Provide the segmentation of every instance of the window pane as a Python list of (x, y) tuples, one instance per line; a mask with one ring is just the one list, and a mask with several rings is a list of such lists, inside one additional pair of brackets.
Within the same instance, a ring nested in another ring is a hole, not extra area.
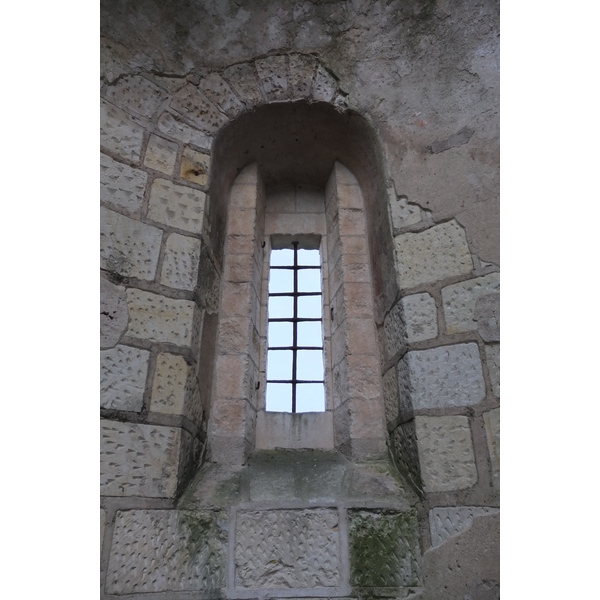
[(266, 411), (283, 412), (292, 412), (292, 384), (267, 383), (266, 388)]
[(296, 412), (325, 412), (325, 403), (324, 384), (317, 383), (319, 384), (297, 384), (296, 395)]
[(318, 249), (310, 250), (302, 249), (298, 249), (298, 264), (304, 266), (321, 266), (320, 253)]
[(267, 355), (267, 379), (272, 380), (292, 380), (292, 358), (293, 352), (290, 350), (268, 350)]
[(317, 346), (322, 347), (323, 340), (322, 329), (322, 324), (319, 320), (318, 322), (299, 322), (297, 325), (297, 340), (298, 346)]
[(322, 318), (322, 304), (321, 295), (317, 296), (310, 296), (298, 297), (298, 317), (303, 318)]
[(293, 277), (293, 270), (289, 270), (271, 269), (269, 276), (269, 293), (278, 293), (282, 292), (289, 293), (293, 293), (294, 288)]
[(323, 354), (321, 350), (298, 350), (297, 355), (297, 379), (306, 380), (323, 380)]
[(268, 301), (268, 318), (293, 318), (293, 297), (270, 297)]
[(292, 346), (293, 340), (293, 326), (291, 322), (277, 322), (268, 324), (268, 347), (285, 346)]
[(270, 258), (270, 266), (292, 266), (294, 263), (294, 251), (291, 249), (280, 249), (278, 250), (272, 250)]
[(298, 271), (298, 292), (321, 292), (321, 273), (320, 269), (307, 269)]

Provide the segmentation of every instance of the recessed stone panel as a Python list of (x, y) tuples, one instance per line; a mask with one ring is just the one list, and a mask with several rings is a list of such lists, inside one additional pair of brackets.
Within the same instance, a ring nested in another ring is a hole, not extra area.
[(500, 482), (500, 407), (487, 412), (483, 416), (485, 425), (488, 447), (492, 469), (492, 476), (495, 486), (498, 487)]
[(167, 239), (161, 277), (161, 284), (174, 288), (193, 291), (197, 284), (201, 247), (201, 243), (199, 239), (183, 236), (179, 234), (173, 233)]
[(410, 344), (416, 342), (422, 341), (435, 338), (438, 334), (437, 319), (437, 311), (435, 301), (431, 295), (427, 293), (422, 293), (403, 297), (400, 301), (404, 318), (405, 326), (406, 343)]
[(141, 208), (147, 179), (146, 173), (114, 160), (106, 155), (101, 154), (100, 168), (101, 202), (123, 209), (132, 214), (138, 213)]
[(456, 507), (440, 507), (434, 508), (429, 511), (430, 526), (432, 547), (437, 547), (451, 537), (459, 534), (465, 531), (471, 526), (474, 517), (483, 515), (498, 514), (499, 508), (476, 506), (458, 506)]
[(148, 218), (163, 224), (189, 232), (198, 234), (202, 232), (205, 202), (206, 198), (205, 193), (199, 190), (176, 184), (164, 179), (156, 179), (152, 185), (148, 211)]
[(425, 493), (461, 490), (473, 486), (477, 481), (477, 471), (469, 421), (468, 417), (460, 416), (448, 416), (438, 417), (416, 416), (415, 421), (416, 433), (422, 481)]
[(493, 393), (496, 398), (500, 398), (500, 345), (485, 345), (485, 349), (486, 361)]
[(107, 87), (106, 94), (107, 99), (122, 108), (146, 117), (152, 117), (161, 104), (168, 97), (168, 92), (159, 87), (145, 78), (136, 75), (122, 78), (113, 85)]
[(176, 111), (195, 124), (202, 130), (209, 134), (215, 134), (224, 125), (228, 122), (228, 118), (206, 99), (206, 98), (194, 85), (190, 84), (179, 90), (171, 102), (172, 109)]
[(193, 144), (193, 145), (206, 150), (210, 150), (213, 141), (213, 137), (192, 127), (186, 123), (180, 118), (168, 112), (163, 112), (157, 123), (158, 129), (163, 133), (185, 143)]
[(100, 326), (101, 348), (103, 349), (112, 348), (117, 344), (127, 327), (128, 317), (125, 288), (114, 284), (102, 277), (100, 278), (101, 286)]
[(286, 56), (273, 56), (255, 62), (260, 83), (263, 91), (268, 100), (275, 101), (288, 100), (288, 88)]
[(144, 160), (144, 165), (152, 169), (160, 171), (168, 175), (172, 175), (177, 157), (178, 144), (156, 135), (152, 134), (149, 139)]
[(133, 161), (138, 161), (140, 158), (144, 132), (143, 127), (132, 120), (129, 115), (119, 108), (101, 99), (101, 145), (107, 149)]

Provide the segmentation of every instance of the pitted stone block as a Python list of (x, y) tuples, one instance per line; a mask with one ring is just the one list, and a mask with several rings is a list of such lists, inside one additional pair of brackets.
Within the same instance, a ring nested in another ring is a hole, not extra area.
[(198, 280), (198, 299), (201, 306), (212, 312), (216, 312), (219, 304), (220, 284), (220, 276), (215, 266), (210, 258), (207, 248), (203, 245), (201, 250)]
[(224, 78), (229, 82), (246, 104), (253, 106), (264, 102), (264, 100), (258, 84), (257, 75), (253, 64), (243, 63), (242, 64), (234, 65), (226, 69), (223, 74)]
[(290, 79), (290, 83), (292, 90), (292, 98), (295, 99), (309, 98), (311, 95), (312, 85), (316, 70), (317, 61), (314, 57), (307, 55), (294, 54), (289, 56)]
[(127, 326), (128, 317), (125, 288), (120, 286), (115, 285), (101, 276), (101, 305), (100, 309), (101, 339), (101, 348), (105, 349), (113, 347), (118, 343)]
[(208, 134), (214, 134), (228, 122), (228, 118), (209, 102), (199, 90), (191, 83), (180, 90), (174, 97), (170, 104), (173, 110), (185, 116), (185, 118), (191, 121)]
[(418, 488), (422, 488), (418, 448), (416, 434), (415, 421), (411, 420), (397, 427), (391, 434), (391, 440), (393, 456), (400, 471), (409, 477)]
[(499, 290), (499, 273), (492, 273), (485, 276), (444, 287), (442, 291), (442, 299), (447, 333), (453, 333), (477, 330), (478, 324), (475, 315), (476, 303), (481, 298)]
[(210, 592), (219, 594), (224, 582), (227, 543), (224, 519), (220, 513), (211, 511), (141, 510), (117, 511), (107, 575), (107, 593), (116, 595), (159, 592)]
[(487, 345), (486, 343), (485, 348), (486, 360), (491, 383), (493, 393), (496, 398), (500, 398), (500, 345)]
[(351, 510), (349, 516), (350, 582), (354, 586), (371, 588), (410, 587), (420, 585), (421, 573), (418, 525), (416, 516), (413, 512), (399, 513), (387, 511)]
[(144, 131), (142, 126), (133, 121), (123, 110), (101, 99), (101, 145), (109, 150), (114, 152), (125, 158), (135, 161), (140, 159)]
[(177, 156), (178, 147), (177, 143), (165, 139), (159, 136), (152, 134), (150, 136), (144, 160), (144, 165), (152, 169), (160, 171), (170, 176), (173, 172)]
[(399, 352), (405, 348), (406, 330), (404, 319), (402, 304), (399, 302), (394, 305), (385, 318), (383, 328), (386, 356), (388, 360), (395, 356)]
[(120, 163), (101, 153), (100, 172), (101, 193), (100, 197), (102, 202), (124, 209), (133, 214), (138, 213), (142, 205), (147, 176), (145, 172), (133, 168), (127, 165)]
[(183, 153), (182, 158), (180, 175), (183, 178), (203, 186), (207, 185), (210, 166), (210, 156), (206, 154), (195, 151), (190, 148), (186, 147)]
[(495, 486), (498, 487), (500, 482), (500, 408), (497, 408), (483, 414), (489, 453), (492, 467), (492, 475)]
[(459, 506), (455, 507), (439, 507), (431, 509), (429, 513), (432, 548), (439, 546), (448, 539), (465, 531), (471, 526), (474, 517), (484, 515), (495, 514), (499, 514), (499, 509), (491, 507), (471, 506)]
[(235, 95), (228, 83), (218, 74), (214, 72), (207, 77), (201, 80), (199, 84), (200, 90), (204, 93), (206, 97), (219, 107), (224, 112), (233, 118), (243, 110), (243, 105)]
[(272, 56), (265, 59), (256, 61), (256, 67), (261, 86), (267, 99), (273, 101), (288, 100), (288, 88), (286, 56)]
[(158, 128), (161, 132), (185, 143), (188, 143), (209, 151), (212, 145), (213, 138), (205, 133), (194, 128), (184, 122), (176, 116), (168, 112), (164, 112), (160, 117), (157, 123)]
[(421, 212), (419, 207), (413, 204), (409, 204), (406, 196), (397, 196), (393, 189), (389, 191), (390, 203), (390, 210), (394, 235), (397, 235), (401, 229), (410, 225), (417, 223), (421, 221)]
[(240, 511), (236, 519), (234, 559), (235, 563), (235, 588), (293, 588), (334, 587), (340, 585), (340, 547), (338, 515), (337, 510), (325, 509), (300, 509), (296, 510)]
[(106, 93), (107, 99), (125, 110), (147, 117), (152, 117), (161, 104), (168, 97), (168, 92), (164, 90), (145, 78), (137, 76), (124, 77), (113, 85), (108, 87)]
[(192, 301), (171, 299), (160, 295), (139, 290), (130, 287), (127, 291), (127, 301), (130, 317), (127, 335), (138, 338), (158, 342), (169, 342), (180, 346), (191, 347), (195, 305)]
[(101, 352), (101, 408), (140, 412), (143, 407), (143, 397), (145, 388), (150, 352), (127, 346), (120, 345)]
[(152, 226), (101, 207), (101, 268), (126, 276), (135, 277), (146, 280), (153, 280), (156, 273), (162, 236), (162, 231)]
[(416, 416), (415, 423), (421, 473), (424, 491), (428, 493), (460, 490), (473, 486), (477, 481), (477, 471), (469, 421), (468, 417), (460, 416), (448, 416), (438, 417)]
[(199, 239), (183, 236), (179, 234), (173, 233), (167, 239), (161, 277), (161, 284), (174, 288), (193, 291), (196, 286), (198, 279), (198, 271), (200, 258), (201, 244)]
[(205, 193), (199, 190), (175, 184), (165, 179), (156, 179), (152, 185), (148, 213), (148, 218), (166, 225), (194, 233), (201, 233), (202, 230), (206, 197)]
[(500, 296), (497, 292), (488, 295), (480, 297), (476, 302), (474, 313), (474, 319), (477, 323), (477, 330), (483, 340), (487, 342), (496, 342), (500, 340)]
[(326, 69), (319, 65), (314, 79), (312, 96), (316, 101), (331, 102), (337, 91), (337, 83), (335, 79)]
[(409, 351), (400, 362), (405, 364), (407, 369), (402, 371), (402, 378), (399, 371), (399, 390), (410, 397), (414, 410), (475, 405), (485, 398), (485, 386), (478, 346), (474, 342), (419, 351)]
[(181, 430), (178, 428), (103, 420), (101, 420), (101, 494), (107, 496), (139, 496), (159, 498), (174, 498), (176, 489), (180, 450)]
[(401, 288), (410, 288), (421, 284), (432, 283), (453, 276), (463, 275), (472, 272), (473, 265), (464, 230), (458, 225), (456, 221), (452, 221), (438, 225), (419, 233), (407, 233), (399, 235), (395, 238), (395, 245), (398, 269), (398, 283)]
[(382, 379), (383, 394), (384, 400), (386, 423), (388, 424), (394, 421), (398, 416), (398, 394), (397, 375), (395, 367), (391, 367), (384, 375)]
[(194, 375), (191, 368), (182, 356), (169, 353), (160, 353), (157, 358), (150, 407), (150, 411), (171, 414), (183, 415), (186, 402), (186, 392), (189, 387), (188, 380)]
[(409, 344), (416, 342), (435, 338), (438, 334), (437, 319), (437, 310), (435, 301), (431, 295), (427, 293), (422, 293), (403, 297), (400, 301), (404, 318), (406, 341)]

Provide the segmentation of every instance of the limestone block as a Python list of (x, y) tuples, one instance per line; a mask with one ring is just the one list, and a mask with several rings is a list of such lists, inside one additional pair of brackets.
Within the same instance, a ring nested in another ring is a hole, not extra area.
[(442, 291), (442, 300), (447, 333), (453, 333), (477, 330), (478, 324), (475, 318), (476, 303), (481, 298), (499, 290), (499, 273), (492, 273), (485, 276), (444, 287)]
[(308, 55), (292, 54), (289, 58), (290, 77), (289, 79), (292, 90), (292, 99), (297, 99), (308, 98), (311, 96), (312, 84), (316, 71), (317, 61), (314, 57)]
[(477, 323), (477, 330), (484, 341), (489, 342), (500, 341), (500, 295), (497, 293), (493, 293), (479, 298), (478, 299), (475, 306), (474, 319)]
[(101, 352), (101, 408), (140, 412), (143, 407), (143, 398), (145, 387), (150, 353), (148, 351), (122, 345)]
[(232, 86), (237, 91), (240, 98), (248, 105), (252, 106), (260, 104), (264, 102), (264, 100), (259, 86), (255, 69), (252, 64), (242, 63), (230, 67), (224, 71), (223, 76)]
[(199, 239), (184, 236), (174, 233), (169, 235), (167, 239), (161, 277), (161, 284), (174, 288), (193, 291), (198, 280), (198, 272), (200, 259), (201, 243)]
[(384, 375), (382, 379), (383, 394), (386, 420), (387, 424), (392, 423), (398, 416), (398, 394), (397, 375), (395, 367), (391, 367)]
[(159, 136), (152, 134), (149, 139), (144, 160), (144, 165), (152, 169), (160, 171), (170, 176), (173, 172), (177, 156), (178, 147), (177, 143), (165, 139)]
[(390, 211), (394, 236), (397, 235), (401, 229), (410, 225), (417, 223), (421, 221), (421, 212), (419, 207), (413, 204), (409, 204), (406, 196), (397, 196), (392, 188), (390, 191)]
[(410, 344), (416, 342), (435, 338), (438, 334), (437, 319), (437, 310), (435, 301), (431, 295), (427, 293), (422, 293), (403, 297), (400, 301), (405, 325), (405, 329), (406, 343)]
[(432, 547), (438, 547), (444, 542), (451, 537), (462, 533), (471, 527), (474, 517), (484, 515), (495, 514), (499, 514), (499, 509), (494, 507), (472, 506), (459, 506), (455, 507), (439, 507), (431, 509), (429, 514)]
[(288, 86), (286, 60), (286, 56), (272, 56), (265, 59), (256, 61), (256, 68), (261, 86), (266, 98), (271, 101), (288, 100)]
[(169, 353), (160, 353), (157, 358), (156, 367), (153, 384), (150, 407), (150, 411), (171, 414), (183, 415), (186, 402), (186, 392), (189, 386), (188, 381), (193, 374), (190, 367), (182, 356)]
[(118, 162), (101, 153), (100, 169), (101, 201), (114, 207), (121, 208), (132, 214), (138, 213), (141, 208), (147, 179), (147, 173)]
[(174, 498), (176, 489), (180, 450), (181, 430), (178, 428), (103, 420), (101, 420), (101, 495), (110, 496), (138, 496), (162, 498)]
[(109, 101), (126, 110), (147, 117), (152, 117), (161, 104), (168, 97), (168, 92), (164, 90), (145, 78), (136, 75), (122, 78), (113, 85), (107, 87), (106, 93), (106, 97)]
[(140, 158), (144, 131), (142, 127), (131, 119), (123, 110), (101, 99), (101, 146), (126, 158), (137, 162)]
[(201, 250), (199, 266), (198, 283), (198, 299), (200, 306), (212, 312), (216, 312), (219, 306), (220, 286), (220, 276), (216, 268), (209, 255), (207, 248), (203, 245)]
[(495, 486), (498, 487), (500, 480), (500, 408), (497, 408), (483, 414), (484, 421), (485, 425), (486, 435), (492, 468), (492, 475)]
[(160, 131), (182, 142), (191, 144), (205, 150), (210, 150), (212, 144), (213, 138), (205, 133), (194, 128), (182, 121), (182, 119), (168, 112), (163, 112), (156, 125)]
[(244, 106), (235, 95), (228, 83), (217, 73), (213, 72), (207, 77), (201, 80), (199, 84), (199, 89), (204, 93), (206, 97), (219, 107), (224, 112), (233, 118), (243, 110)]
[(326, 102), (330, 102), (337, 92), (337, 83), (334, 77), (325, 69), (319, 64), (313, 83), (313, 88), (312, 95), (314, 100)]
[(153, 280), (156, 273), (162, 236), (162, 231), (155, 227), (127, 217), (101, 207), (101, 268), (126, 276), (135, 277), (146, 280)]
[(210, 155), (198, 152), (186, 146), (183, 151), (180, 175), (183, 178), (203, 186), (207, 185), (210, 166)]
[(410, 478), (417, 488), (421, 488), (422, 486), (415, 422), (413, 419), (397, 427), (391, 434), (391, 442), (393, 457), (400, 471)]
[(474, 342), (419, 351), (408, 351), (402, 360), (407, 368), (399, 382), (400, 391), (409, 395), (415, 410), (475, 405), (485, 398), (485, 386), (478, 346)]
[(170, 105), (172, 109), (184, 116), (208, 134), (214, 134), (228, 122), (228, 118), (206, 99), (204, 95), (193, 85), (189, 84), (180, 90), (174, 97)]
[(415, 424), (421, 474), (424, 490), (428, 493), (460, 490), (470, 487), (477, 482), (477, 472), (469, 422), (469, 418), (462, 416), (449, 416), (437, 417), (415, 416)]
[(124, 287), (118, 286), (101, 277), (101, 303), (100, 312), (101, 348), (105, 349), (113, 347), (118, 343), (127, 326), (128, 318), (125, 289)]
[(175, 184), (165, 179), (156, 179), (152, 185), (148, 211), (148, 218), (160, 223), (186, 231), (194, 233), (201, 233), (202, 229), (206, 196), (204, 192), (191, 188)]
[(467, 274), (472, 271), (473, 265), (464, 230), (453, 219), (452, 221), (438, 225), (419, 233), (406, 233), (395, 237), (395, 245), (398, 269), (398, 283), (401, 288), (410, 288), (421, 284), (432, 283), (448, 277)]
[(493, 393), (496, 398), (500, 398), (500, 345), (487, 345), (486, 343), (485, 347), (486, 361), (490, 378)]
[(417, 517), (414, 512), (399, 513), (383, 511), (349, 510), (350, 585), (364, 587), (400, 587), (419, 586), (421, 574), (419, 537)]
[(402, 303), (398, 302), (392, 308), (386, 316), (384, 320), (383, 331), (383, 336), (386, 353), (386, 358), (389, 360), (405, 348), (406, 330), (404, 319)]
[(130, 287), (127, 291), (127, 301), (130, 317), (127, 335), (138, 338), (158, 342), (167, 342), (187, 347), (191, 346), (195, 305), (192, 301), (171, 299), (160, 295), (139, 290)]
[(208, 511), (187, 512), (172, 510), (132, 510), (117, 512), (106, 582), (108, 594), (118, 594), (189, 591), (217, 593), (225, 584), (224, 579), (227, 543), (224, 523), (220, 513)]
[(236, 588), (293, 588), (334, 587), (340, 584), (340, 547), (338, 515), (336, 510), (324, 509), (300, 510), (240, 511), (236, 517), (234, 556)]

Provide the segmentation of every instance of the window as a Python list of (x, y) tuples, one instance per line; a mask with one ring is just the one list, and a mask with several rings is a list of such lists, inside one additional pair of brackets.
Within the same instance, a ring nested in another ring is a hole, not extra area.
[(271, 250), (270, 259), (268, 292), (267, 371), (266, 394), (266, 411), (299, 413), (306, 412), (323, 412), (325, 408), (325, 387), (324, 374), (321, 259), (319, 249), (301, 248), (298, 241), (293, 241), (285, 247), (278, 247)]

